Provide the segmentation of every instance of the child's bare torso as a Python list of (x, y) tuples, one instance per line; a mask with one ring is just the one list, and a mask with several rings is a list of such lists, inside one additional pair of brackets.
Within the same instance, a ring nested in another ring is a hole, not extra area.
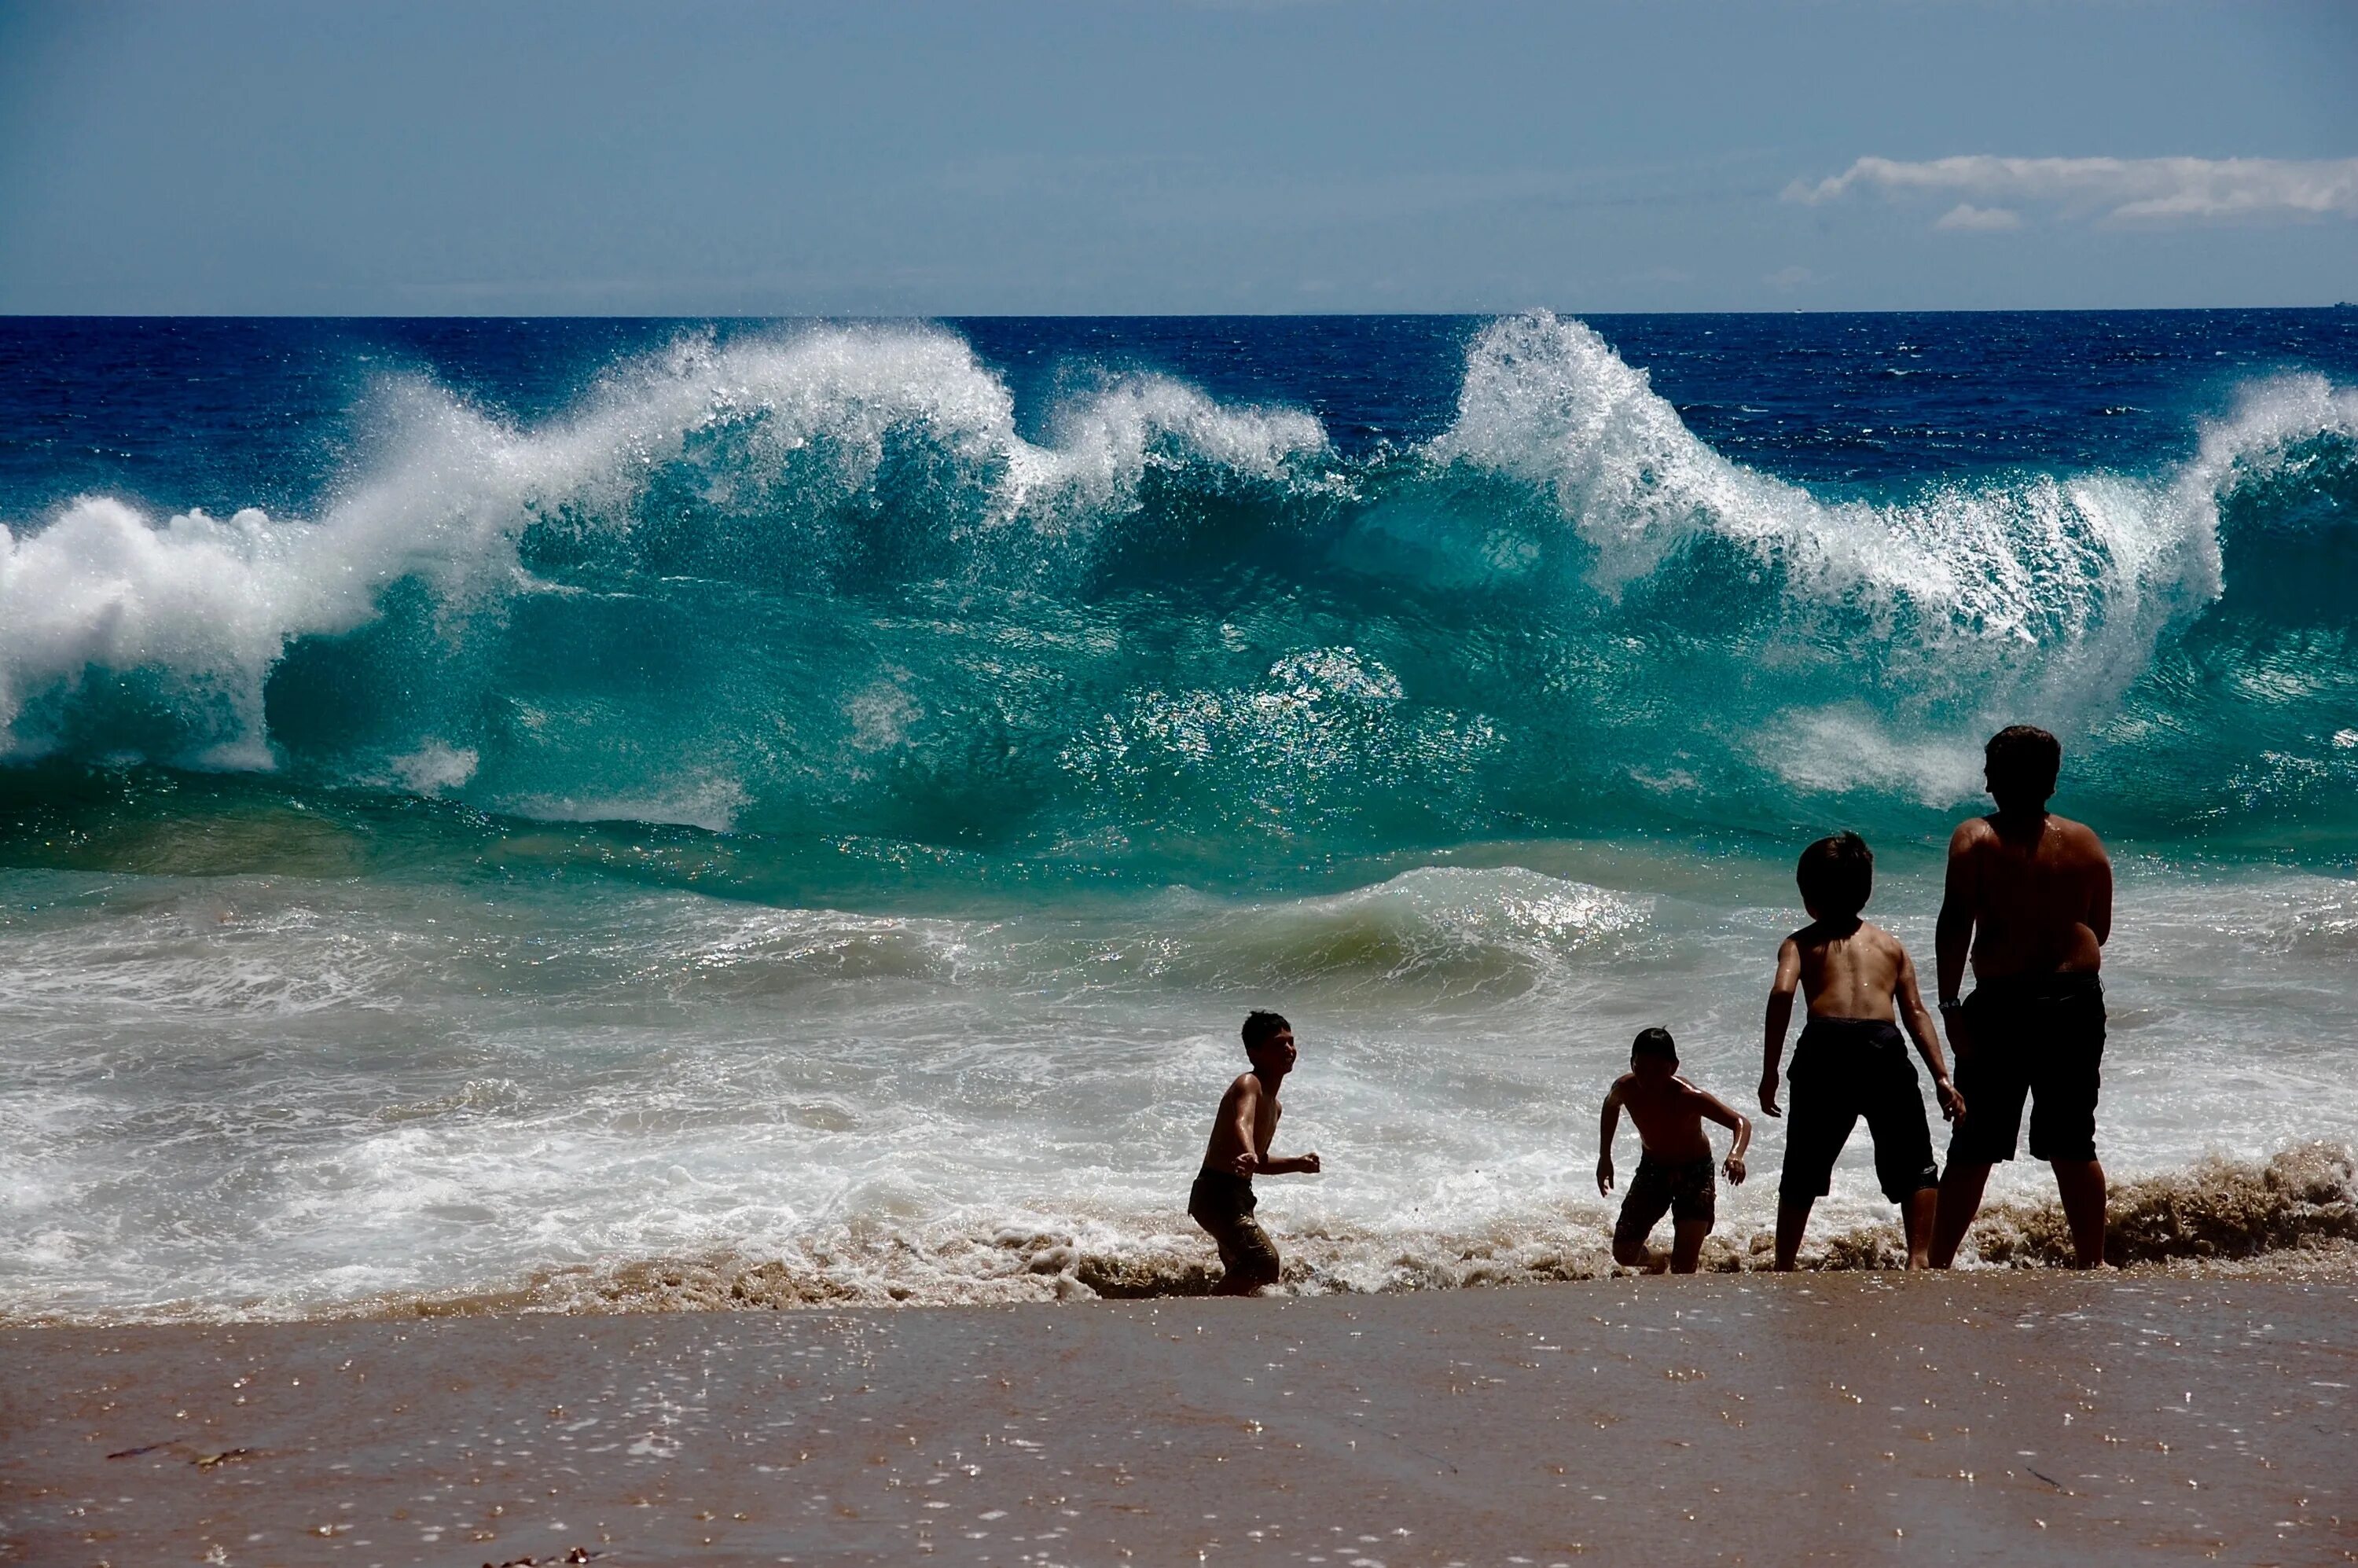
[(1810, 1017), (1897, 1022), (1894, 998), (1905, 959), (1905, 950), (1895, 937), (1872, 924), (1861, 921), (1850, 931), (1817, 922), (1791, 935), (1801, 959), (1801, 982)]
[(1240, 1119), (1249, 1122), (1253, 1134), (1252, 1152), (1258, 1161), (1266, 1162), (1283, 1108), (1275, 1092), (1269, 1088), (1256, 1072), (1247, 1071), (1231, 1083), (1220, 1104), (1204, 1158), (1203, 1169), (1232, 1173), (1238, 1155), (1246, 1152), (1236, 1130)]
[(1679, 1163), (1712, 1158), (1713, 1149), (1703, 1129), (1704, 1093), (1676, 1075), (1657, 1085), (1650, 1085), (1635, 1072), (1622, 1076), (1612, 1091), (1638, 1130), (1644, 1152), (1660, 1160)]

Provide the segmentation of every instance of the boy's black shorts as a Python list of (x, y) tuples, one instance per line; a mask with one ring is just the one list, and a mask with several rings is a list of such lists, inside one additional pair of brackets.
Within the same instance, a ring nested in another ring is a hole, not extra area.
[(1903, 1204), (1917, 1192), (1939, 1184), (1917, 1071), (1898, 1025), (1888, 1021), (1812, 1018), (1801, 1036), (1790, 1073), (1790, 1091), (1786, 1147), (1779, 1193), (1785, 1199), (1813, 1199), (1829, 1193), (1833, 1167), (1861, 1115), (1868, 1121), (1879, 1185), (1888, 1200)]
[(1954, 1077), (1967, 1113), (1956, 1125), (1949, 1151), (1951, 1163), (1990, 1164), (2014, 1159), (2026, 1098), (2031, 1101), (2029, 1152), (2032, 1158), (2049, 1161), (2095, 1160), (2094, 1122), (2107, 1022), (2101, 982), (2093, 972), (2015, 977), (1980, 983), (1964, 1004), (1965, 1033), (1971, 1050), (1959, 1054)]
[(1616, 1246), (1641, 1246), (1667, 1210), (1676, 1224), (1699, 1222), (1708, 1227), (1715, 1221), (1714, 1161), (1708, 1156), (1692, 1162), (1671, 1162), (1645, 1153), (1627, 1190), (1614, 1233)]
[(1225, 1270), (1233, 1278), (1272, 1283), (1280, 1278), (1281, 1261), (1276, 1248), (1254, 1217), (1258, 1201), (1249, 1178), (1231, 1173), (1205, 1169), (1198, 1173), (1190, 1194), (1189, 1214), (1215, 1240)]

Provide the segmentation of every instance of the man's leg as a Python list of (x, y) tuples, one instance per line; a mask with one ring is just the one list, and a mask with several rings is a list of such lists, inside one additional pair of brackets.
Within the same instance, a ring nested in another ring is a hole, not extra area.
[(1670, 1272), (1677, 1274), (1697, 1273), (1701, 1249), (1713, 1227), (1713, 1221), (1708, 1219), (1674, 1221), (1673, 1247), (1669, 1261)]
[(1813, 1207), (1814, 1198), (1808, 1196), (1788, 1196), (1780, 1194), (1777, 1217), (1774, 1268), (1779, 1271), (1789, 1271), (1793, 1269), (1799, 1247), (1804, 1236), (1808, 1220)]
[(1949, 1269), (1967, 1232), (1977, 1215), (1992, 1164), (1988, 1162), (1972, 1163), (1958, 1160), (1953, 1152), (1938, 1189), (1936, 1215), (1927, 1262), (1933, 1269)]
[(2093, 1159), (2083, 1161), (2051, 1161), (2063, 1208), (2072, 1234), (2076, 1267), (2086, 1270), (2104, 1265), (2106, 1231), (2106, 1181), (2101, 1163)]
[(1941, 1195), (1938, 1186), (1927, 1186), (1918, 1190), (1900, 1205), (1900, 1209), (1909, 1270), (1925, 1270), (1931, 1266), (1930, 1258)]

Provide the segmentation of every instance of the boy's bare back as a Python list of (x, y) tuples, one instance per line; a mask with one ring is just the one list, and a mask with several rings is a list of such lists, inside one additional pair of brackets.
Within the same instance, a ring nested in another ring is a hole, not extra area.
[(2111, 864), (2096, 834), (2082, 824), (2047, 813), (2017, 824), (1994, 814), (1962, 823), (1952, 836), (1943, 919), (1969, 912), (1973, 920), (1972, 966), (1977, 979), (1991, 979), (2015, 975), (2099, 970), (2111, 924), (2113, 882)]
[(1862, 919), (1845, 933), (1841, 925), (1816, 921), (1787, 936), (1779, 955), (1779, 985), (1797, 979), (1811, 1017), (1898, 1022), (1895, 999), (1906, 980), (1912, 990), (1912, 964), (1902, 944), (1881, 928)]

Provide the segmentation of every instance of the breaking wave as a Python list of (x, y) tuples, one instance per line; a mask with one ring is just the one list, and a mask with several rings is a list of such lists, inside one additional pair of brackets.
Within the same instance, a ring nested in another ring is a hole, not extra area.
[[(416, 377), (383, 382), (367, 408), (368, 449), (313, 516), (157, 514), (98, 495), (0, 530), (0, 720), (18, 795), (48, 806), (91, 795), (90, 771), (141, 765), (242, 773), (287, 786), (438, 800), (508, 817), (668, 824), (785, 840), (833, 838), (1128, 867), (1158, 882), (1219, 867), (1650, 822), (1774, 831), (1840, 806), (1854, 821), (1922, 828), (1974, 790), (1977, 740), (1997, 722), (2036, 718), (2073, 739), (2076, 793), (2147, 835), (2346, 834), (2358, 796), (2358, 732), (2348, 728), (2358, 566), (2358, 395), (2310, 375), (2254, 383), (2165, 472), (1979, 472), (1877, 494), (1821, 494), (1721, 457), (1588, 327), (1541, 312), (1491, 322), (1469, 344), (1455, 422), (1423, 446), (1347, 458), (1304, 412), (1225, 405), (1166, 377), (1103, 374), (1024, 436), (1007, 384), (945, 330), (827, 327), (726, 345), (698, 338), (616, 367), (568, 414), (525, 427)], [(75, 830), (98, 842), (123, 824), (96, 807)]]

